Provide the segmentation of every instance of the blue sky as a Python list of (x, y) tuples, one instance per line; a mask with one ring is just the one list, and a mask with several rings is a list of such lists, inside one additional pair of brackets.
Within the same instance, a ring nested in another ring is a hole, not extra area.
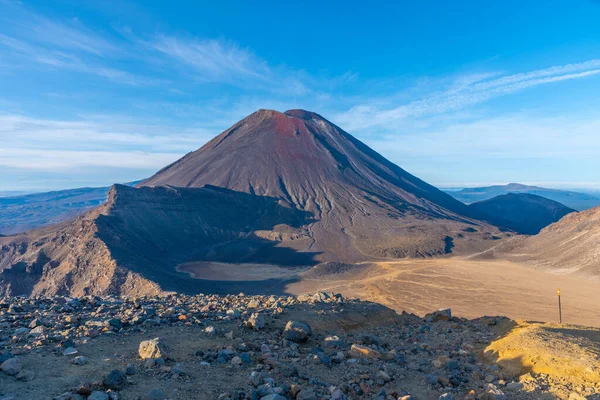
[(599, 187), (600, 155), (600, 0), (380, 2), (366, 7), (364, 2), (339, 1), (291, 3), (278, 1), (203, 2), (35, 0), (24, 2), (0, 0), (0, 190), (39, 190), (106, 185), (144, 178), (202, 144), (240, 119), (260, 108), (279, 109), (304, 108), (320, 113), (413, 174), (437, 186), (467, 186), (513, 182), (533, 183), (556, 187)]

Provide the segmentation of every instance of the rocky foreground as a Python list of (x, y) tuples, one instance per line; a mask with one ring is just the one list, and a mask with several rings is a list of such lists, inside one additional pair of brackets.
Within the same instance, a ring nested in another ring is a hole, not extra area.
[(380, 304), (344, 299), (339, 295), (318, 293), (302, 297), (209, 295), (142, 298), (57, 297), (40, 299), (9, 298), (0, 303), (0, 400), (35, 399), (80, 400), (136, 399), (151, 400), (178, 399), (260, 400), (375, 399), (537, 399), (541, 398), (600, 399), (600, 383), (594, 365), (585, 366), (584, 377), (555, 376), (551, 373), (539, 373), (529, 364), (515, 367), (515, 358), (507, 369), (499, 363), (501, 349), (495, 353), (486, 349), (502, 347), (515, 323), (504, 317), (489, 317), (473, 320), (452, 317), (450, 310), (436, 311), (423, 318), (410, 314), (398, 314)]

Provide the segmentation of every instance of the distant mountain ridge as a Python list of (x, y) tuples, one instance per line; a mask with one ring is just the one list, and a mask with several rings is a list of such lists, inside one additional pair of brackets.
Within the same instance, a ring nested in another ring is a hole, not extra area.
[(495, 225), (512, 230), (518, 233), (531, 235), (539, 233), (541, 229), (559, 220), (566, 215), (576, 211), (567, 207), (562, 204), (544, 197), (526, 193), (510, 193), (494, 197), (491, 199), (479, 202), (473, 203), (469, 206), (480, 219), (485, 220)]
[[(4, 197), (0, 197), (0, 234), (11, 235), (54, 224), (76, 217), (86, 211), (103, 204), (106, 200), (110, 187), (86, 187), (79, 188)], [(125, 185), (133, 186), (140, 181), (134, 181)]]
[(447, 193), (463, 203), (468, 204), (488, 200), (494, 197), (510, 193), (525, 193), (540, 196), (555, 201), (575, 210), (579, 211), (595, 207), (600, 205), (600, 198), (590, 194), (586, 193), (567, 190), (551, 189), (514, 183), (504, 185), (497, 185), (484, 187), (466, 188), (459, 190), (446, 190)]

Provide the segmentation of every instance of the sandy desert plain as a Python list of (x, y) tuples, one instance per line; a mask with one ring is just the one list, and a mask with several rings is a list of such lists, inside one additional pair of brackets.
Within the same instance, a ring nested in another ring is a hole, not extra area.
[(370, 262), (355, 264), (323, 264), (313, 268), (291, 268), (272, 265), (247, 264), (229, 265), (224, 268), (223, 264), (203, 262), (181, 265), (178, 270), (189, 273), (195, 278), (224, 282), (232, 279), (258, 282), (262, 280), (276, 279), (278, 287), (265, 287), (265, 292), (276, 291), (297, 295), (319, 291), (340, 293), (383, 304), (399, 312), (406, 311), (422, 315), (434, 309), (450, 307), (455, 315), (474, 319), (483, 315), (504, 315), (514, 319), (555, 322), (559, 320), (557, 289), (561, 290), (562, 314), (564, 323), (600, 327), (600, 279), (576, 274), (563, 275), (528, 264), (493, 258), (486, 259), (484, 254), (479, 254), (474, 257), (453, 257), (417, 260)]

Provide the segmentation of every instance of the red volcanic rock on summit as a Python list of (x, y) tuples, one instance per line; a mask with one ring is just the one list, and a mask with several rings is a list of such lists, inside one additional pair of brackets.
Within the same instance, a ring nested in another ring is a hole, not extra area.
[[(234, 125), (197, 150), (161, 170), (137, 186), (169, 185), (179, 187), (199, 187), (213, 185), (260, 196), (276, 197), (289, 206), (313, 213), (316, 222), (307, 226), (304, 237), (297, 239), (293, 246), (300, 251), (317, 251), (317, 260), (357, 261), (383, 257), (427, 256), (479, 245), (475, 243), (495, 229), (469, 218), (468, 207), (405, 171), (318, 114), (302, 110), (290, 110), (283, 113), (270, 110), (259, 110)], [(473, 235), (469, 227), (474, 227), (477, 232)]]

